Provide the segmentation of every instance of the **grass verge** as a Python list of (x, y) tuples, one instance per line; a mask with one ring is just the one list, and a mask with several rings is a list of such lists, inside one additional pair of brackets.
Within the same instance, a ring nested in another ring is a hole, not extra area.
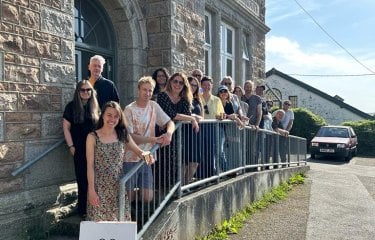
[(228, 239), (228, 234), (236, 234), (243, 226), (246, 220), (253, 214), (257, 211), (265, 208), (271, 204), (277, 202), (286, 198), (288, 193), (294, 186), (299, 184), (303, 184), (305, 179), (305, 175), (301, 173), (292, 175), (287, 181), (282, 182), (279, 186), (275, 187), (268, 193), (264, 194), (262, 198), (254, 202), (250, 203), (242, 210), (234, 214), (230, 219), (226, 220), (220, 225), (216, 226), (209, 235), (202, 237), (195, 238), (197, 240), (223, 240)]

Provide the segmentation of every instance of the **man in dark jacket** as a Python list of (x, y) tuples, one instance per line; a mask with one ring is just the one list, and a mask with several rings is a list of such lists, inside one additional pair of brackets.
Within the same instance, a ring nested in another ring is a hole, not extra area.
[(92, 86), (93, 86), (97, 93), (97, 98), (100, 109), (106, 102), (111, 101), (115, 101), (119, 103), (119, 98), (118, 93), (116, 87), (113, 82), (105, 78), (101, 75), (103, 71), (103, 67), (105, 63), (105, 59), (101, 56), (100, 55), (96, 55), (90, 58), (90, 62), (88, 67), (90, 72), (90, 76), (89, 80)]

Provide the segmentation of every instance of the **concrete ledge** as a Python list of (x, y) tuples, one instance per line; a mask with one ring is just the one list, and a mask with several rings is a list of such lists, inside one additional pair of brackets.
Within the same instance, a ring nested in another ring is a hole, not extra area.
[(274, 187), (279, 185), (283, 181), (289, 179), (290, 176), (296, 173), (305, 173), (311, 168), (307, 166), (302, 166), (251, 173), (245, 174), (210, 187), (177, 200), (171, 203), (161, 214), (144, 235), (142, 239), (151, 239), (155, 240), (168, 239), (175, 239), (184, 240), (193, 239), (198, 236), (203, 236), (210, 232), (214, 226), (221, 223), (225, 220), (230, 218), (235, 212), (244, 208), (248, 203), (258, 199)]

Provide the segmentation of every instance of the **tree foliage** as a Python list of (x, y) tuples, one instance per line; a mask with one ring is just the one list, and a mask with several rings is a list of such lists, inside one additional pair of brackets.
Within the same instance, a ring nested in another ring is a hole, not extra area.
[(354, 129), (354, 130), (357, 135), (358, 141), (358, 154), (366, 156), (375, 156), (375, 120), (363, 120), (361, 121), (355, 121), (345, 122), (341, 125), (350, 126)]
[(294, 116), (294, 120), (292, 129), (290, 134), (293, 135), (305, 138), (307, 139), (308, 146), (310, 142), (314, 135), (319, 129), (321, 126), (326, 125), (326, 121), (323, 118), (304, 108), (293, 108)]

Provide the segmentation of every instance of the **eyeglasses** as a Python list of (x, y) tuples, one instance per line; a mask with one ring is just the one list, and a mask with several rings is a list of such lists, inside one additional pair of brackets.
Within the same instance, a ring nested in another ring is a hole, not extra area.
[(223, 85), (228, 86), (229, 86), (233, 83), (229, 82), (223, 82)]
[(93, 90), (90, 88), (82, 88), (81, 87), (80, 92), (84, 93), (85, 92), (90, 92)]
[(180, 81), (176, 79), (175, 78), (172, 82), (175, 84), (180, 84), (178, 85), (183, 86), (184, 85), (184, 81)]
[(204, 105), (205, 114), (209, 114), (208, 107), (207, 105)]

